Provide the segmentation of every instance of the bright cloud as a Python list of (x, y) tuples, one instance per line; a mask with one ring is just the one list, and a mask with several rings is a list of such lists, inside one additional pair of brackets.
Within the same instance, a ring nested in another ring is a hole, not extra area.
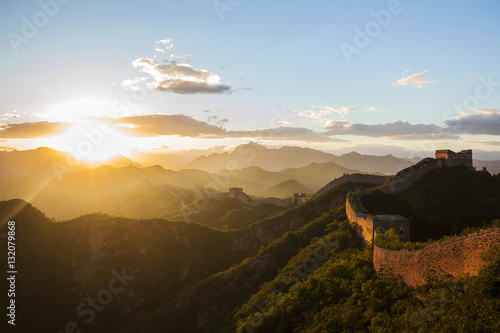
[(299, 113), (299, 116), (307, 117), (316, 121), (323, 124), (327, 122), (326, 116), (333, 113), (343, 114), (347, 114), (352, 110), (356, 109), (356, 106), (346, 107), (321, 106), (320, 106), (313, 105), (310, 109)]
[(0, 115), (0, 119), (2, 120), (6, 120), (10, 118), (20, 118), (20, 116), (17, 111), (12, 112), (14, 113), (5, 113), (2, 115)]
[(174, 47), (170, 38), (167, 38), (163, 40), (159, 40), (154, 43), (155, 51), (160, 53), (173, 52), (175, 51)]
[(140, 77), (130, 80), (124, 80), (121, 85), (127, 89), (138, 90), (140, 85), (146, 82), (146, 86), (160, 91), (171, 92), (181, 94), (212, 94), (231, 93), (231, 86), (221, 83), (220, 76), (205, 70), (193, 68), (189, 63), (190, 55), (175, 56), (173, 52), (175, 51), (170, 39), (160, 40), (155, 42), (155, 51), (164, 54), (169, 52), (170, 56), (163, 60), (158, 60), (156, 56), (152, 58), (140, 58), (133, 61), (131, 65), (150, 76), (148, 78)]
[(423, 86), (427, 84), (431, 84), (440, 82), (440, 80), (431, 80), (426, 77), (426, 73), (430, 72), (428, 71), (430, 70), (425, 70), (425, 71), (405, 77), (402, 78), (391, 84), (394, 86), (409, 86), (413, 85), (419, 87), (417, 88), (422, 88)]

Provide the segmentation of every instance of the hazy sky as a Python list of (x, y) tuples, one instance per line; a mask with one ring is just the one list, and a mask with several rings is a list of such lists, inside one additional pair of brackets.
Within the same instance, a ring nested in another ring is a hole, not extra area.
[(105, 1), (61, 0), (21, 1), (7, 0), (0, 3), (0, 146), (20, 148), (47, 146), (80, 154), (107, 154), (152, 149), (156, 151), (230, 146), (251, 140), (268, 145), (297, 145), (338, 152), (355, 150), (364, 153), (397, 155), (407, 157), (413, 152), (424, 154), (440, 148), (474, 149), (478, 158), (500, 159), (500, 3), (496, 1), (300, 1), (224, 0), (160, 1)]

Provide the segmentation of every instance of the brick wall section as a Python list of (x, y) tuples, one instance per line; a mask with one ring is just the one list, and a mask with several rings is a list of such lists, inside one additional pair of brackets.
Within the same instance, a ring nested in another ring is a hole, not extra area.
[(393, 251), (381, 248), (375, 245), (373, 259), (375, 270), (378, 272), (384, 265), (396, 275), (401, 276), (406, 285), (413, 286), (424, 283), (428, 267), (432, 267), (438, 276), (450, 274), (456, 277), (464, 274), (471, 275), (476, 275), (485, 262), (481, 258), (481, 254), (488, 250), (493, 244), (500, 244), (500, 228), (493, 228), (489, 229), (485, 229), (475, 233), (463, 236), (458, 236), (443, 242), (434, 243), (423, 249), (411, 251), (409, 250)]
[[(407, 188), (419, 180), (426, 174), (434, 169), (451, 167), (459, 165), (463, 165), (464, 161), (462, 160), (425, 158), (416, 164), (400, 171), (396, 174), (394, 179), (389, 183), (378, 187), (378, 190), (384, 193), (394, 193)], [(465, 165), (473, 170), (471, 163)]]
[(271, 197), (267, 198), (259, 199), (254, 200), (252, 205), (256, 206), (257, 205), (265, 203), (273, 204), (279, 206), (283, 207), (292, 203), (292, 198), (284, 199), (282, 199)]
[[(434, 243), (423, 249), (411, 251), (409, 250), (393, 251), (381, 248), (375, 245), (373, 257), (374, 267), (377, 272), (385, 266), (396, 275), (401, 277), (406, 284), (413, 287), (424, 283), (429, 268), (433, 269), (437, 276), (442, 276), (448, 274), (458, 277), (464, 275), (476, 275), (484, 264), (481, 255), (493, 246), (500, 243), (500, 228), (490, 228), (472, 234), (455, 237), (446, 241)], [(417, 181), (425, 174), (434, 169), (456, 165), (455, 161), (451, 160), (426, 158), (415, 165), (400, 171), (391, 183), (378, 187), (378, 190), (384, 193), (393, 193), (408, 187)], [(373, 239), (373, 230), (380, 226), (386, 230), (392, 226), (396, 231), (404, 229), (404, 237), (400, 236), (403, 241), (409, 241), (409, 220), (403, 219), (397, 223), (385, 221), (378, 216), (372, 217), (366, 214), (355, 212), (350, 202), (346, 199), (346, 213), (350, 222), (356, 223), (360, 234), (367, 244)]]
[[(410, 229), (409, 220), (395, 215), (378, 215), (372, 216), (363, 213), (355, 212), (351, 204), (347, 198), (346, 201), (346, 214), (350, 222), (356, 223), (358, 227), (358, 232), (362, 237), (366, 245), (374, 239), (374, 230), (380, 227), (385, 231), (392, 228), (400, 235), (400, 239), (404, 242), (410, 241)], [(403, 231), (403, 233), (399, 232)]]
[(230, 192), (224, 193), (208, 194), (206, 197), (213, 200), (222, 200), (230, 198), (237, 199), (241, 201), (244, 204), (248, 206), (255, 206), (266, 203), (272, 204), (283, 207), (288, 205), (292, 203), (292, 198), (284, 199), (274, 198), (272, 197), (260, 199), (253, 200), (241, 190), (230, 190)]
[(346, 214), (350, 222), (356, 223), (358, 226), (358, 232), (364, 240), (365, 244), (370, 242), (373, 238), (373, 220), (369, 215), (361, 213), (356, 213), (353, 209), (348, 199), (346, 199)]
[(447, 161), (443, 159), (437, 160), (430, 158), (425, 158), (416, 164), (402, 170), (398, 172), (393, 180), (388, 184), (379, 187), (378, 190), (384, 193), (394, 193), (407, 188), (423, 177), (427, 173), (432, 170), (448, 166)]

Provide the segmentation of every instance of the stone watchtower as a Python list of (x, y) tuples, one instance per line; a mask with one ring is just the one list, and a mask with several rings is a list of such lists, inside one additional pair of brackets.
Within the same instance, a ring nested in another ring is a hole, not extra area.
[(294, 193), (293, 202), (294, 204), (298, 204), (306, 201), (307, 199), (307, 197), (305, 193)]
[(237, 198), (243, 195), (243, 189), (238, 187), (231, 187), (233, 188), (229, 188), (229, 195), (228, 193), (229, 198)]
[(447, 166), (463, 165), (473, 170), (472, 150), (463, 150), (458, 153), (456, 153), (448, 149), (445, 150), (436, 150), (435, 155), (435, 159), (440, 160), (446, 160)]

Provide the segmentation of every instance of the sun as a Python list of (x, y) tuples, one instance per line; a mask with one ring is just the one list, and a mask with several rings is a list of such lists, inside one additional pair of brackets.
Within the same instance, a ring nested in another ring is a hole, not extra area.
[(45, 113), (51, 120), (62, 122), (73, 122), (92, 117), (96, 118), (108, 116), (113, 116), (112, 111), (111, 104), (109, 101), (88, 97), (83, 97), (81, 98), (49, 106)]
[(52, 138), (52, 146), (56, 149), (66, 152), (72, 155), (76, 160), (84, 162), (105, 162), (111, 160), (119, 155), (126, 156), (130, 155), (130, 149), (133, 138), (122, 133), (120, 129), (103, 119), (101, 120), (81, 120), (70, 127), (67, 132)]

